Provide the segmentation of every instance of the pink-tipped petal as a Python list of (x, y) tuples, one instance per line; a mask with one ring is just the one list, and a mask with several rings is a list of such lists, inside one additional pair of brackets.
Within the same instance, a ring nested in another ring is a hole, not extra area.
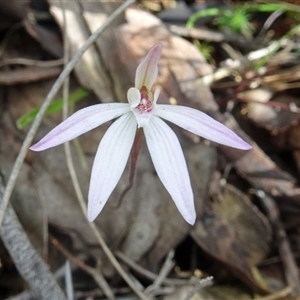
[(175, 134), (166, 123), (154, 115), (148, 125), (144, 127), (144, 131), (147, 144), (154, 165), (160, 179), (172, 198), (179, 211), (187, 222), (193, 225), (196, 219), (196, 214), (194, 204), (194, 200), (188, 172), (185, 160), (179, 141)]
[(206, 114), (202, 112), (195, 109), (183, 106), (171, 105), (157, 105), (156, 115), (177, 125), (195, 134), (217, 143), (221, 144), (235, 148), (244, 150), (248, 150), (253, 147), (243, 140), (238, 136), (231, 130), (219, 122), (215, 120)]
[(93, 129), (98, 126), (125, 113), (127, 113), (130, 109), (128, 104), (122, 103), (112, 103), (108, 104), (99, 104), (90, 106), (82, 109), (76, 112), (49, 132), (48, 134), (37, 143), (30, 147), (31, 150), (36, 151), (40, 151), (62, 144), (75, 138), (88, 131)]
[(151, 48), (146, 56), (137, 68), (136, 72), (135, 81), (135, 87), (140, 90), (142, 86), (145, 86), (149, 91), (152, 87), (155, 81), (158, 74), (158, 62), (160, 58), (162, 51), (162, 45), (158, 43)]
[(122, 116), (111, 125), (100, 142), (93, 165), (91, 176), (88, 200), (88, 220), (91, 222), (98, 216), (118, 182), (125, 168), (136, 133), (137, 125), (136, 121), (132, 113), (127, 114)]

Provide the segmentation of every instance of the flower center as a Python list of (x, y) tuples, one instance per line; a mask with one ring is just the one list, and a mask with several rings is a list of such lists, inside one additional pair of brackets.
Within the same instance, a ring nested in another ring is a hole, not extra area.
[(141, 113), (149, 112), (152, 110), (153, 106), (153, 101), (150, 99), (149, 94), (151, 95), (151, 92), (144, 86), (143, 86), (140, 91), (141, 97), (140, 103), (136, 106), (136, 109)]

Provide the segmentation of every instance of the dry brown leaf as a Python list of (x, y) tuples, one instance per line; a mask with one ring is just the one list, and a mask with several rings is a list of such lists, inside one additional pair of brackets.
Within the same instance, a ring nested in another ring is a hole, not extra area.
[[(103, 102), (115, 102), (113, 88), (109, 76), (97, 49), (96, 46), (91, 46), (84, 54), (80, 61), (79, 61), (75, 67), (75, 73), (80, 83), (85, 87), (92, 90)], [(66, 13), (66, 24), (67, 22), (66, 31), (66, 37), (68, 40), (70, 47), (71, 57), (75, 54), (91, 34), (89, 30), (81, 8), (80, 3), (73, 1), (65, 1)], [(61, 2), (49, 0), (50, 11), (63, 31), (64, 26), (63, 21), (63, 11), (61, 7)], [(106, 18), (106, 14), (100, 13), (94, 15), (94, 17), (98, 17), (101, 24)], [(105, 2), (104, 6), (111, 6), (110, 2)], [(100, 1), (94, 4), (100, 6)], [(102, 37), (99, 39), (104, 42)]]
[(267, 289), (254, 279), (252, 268), (264, 258), (268, 252), (271, 235), (270, 225), (266, 219), (249, 200), (247, 196), (232, 186), (226, 185), (223, 190), (221, 197), (212, 203), (211, 208), (207, 207), (203, 215), (197, 222), (195, 226), (191, 231), (191, 235), (196, 242), (204, 251), (223, 264), (236, 276), (250, 286), (260, 292), (266, 293)]

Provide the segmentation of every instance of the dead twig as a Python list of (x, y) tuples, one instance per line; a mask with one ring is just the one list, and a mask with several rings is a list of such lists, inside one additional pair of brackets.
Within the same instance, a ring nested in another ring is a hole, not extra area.
[(196, 277), (191, 278), (191, 283), (193, 284), (193, 288), (186, 296), (184, 300), (189, 300), (199, 291), (203, 288), (207, 286), (208, 286), (212, 285), (213, 281), (213, 277), (211, 276), (208, 277), (203, 279), (194, 278)]
[(221, 42), (231, 42), (239, 45), (246, 48), (253, 48), (253, 44), (247, 40), (244, 36), (232, 33), (229, 33), (217, 31), (205, 28), (206, 27), (196, 28), (188, 28), (184, 26), (176, 25), (167, 25), (169, 29), (172, 33), (183, 37), (196, 39), (203, 40), (210, 42), (220, 43)]
[(103, 238), (96, 227), (97, 226), (93, 223), (89, 223), (100, 245), (112, 264), (118, 272), (126, 282), (141, 300), (148, 300), (148, 297), (144, 295), (144, 293), (138, 289), (132, 280), (119, 263), (111, 251), (108, 247)]
[(269, 29), (278, 17), (280, 17), (284, 12), (281, 10), (276, 10), (270, 15), (263, 25), (262, 28), (258, 34), (255, 38), (255, 41), (257, 41), (261, 40), (264, 35), (265, 37), (265, 35)]
[(58, 240), (52, 237), (51, 242), (54, 246), (57, 249), (65, 255), (68, 260), (78, 267), (83, 270), (94, 278), (95, 281), (100, 287), (103, 291), (107, 298), (111, 300), (115, 300), (116, 299), (113, 292), (112, 291), (107, 282), (101, 273), (97, 270), (91, 267), (86, 265), (83, 261), (72, 255), (68, 250), (64, 248)]
[(156, 290), (160, 287), (164, 280), (168, 275), (175, 265), (175, 263), (173, 259), (174, 257), (174, 250), (171, 250), (167, 256), (167, 257), (164, 263), (158, 276), (155, 280), (153, 284), (148, 287), (145, 291), (146, 294), (150, 297), (154, 296)]
[[(122, 262), (146, 278), (150, 279), (155, 281), (159, 275), (156, 274), (140, 266), (127, 256), (118, 250), (115, 254)], [(164, 278), (162, 282), (163, 284), (168, 285), (173, 285), (171, 286), (177, 285), (181, 285), (185, 284), (189, 281), (188, 280), (182, 279), (172, 278), (174, 279), (168, 278)]]
[(72, 273), (71, 266), (69, 261), (66, 261), (65, 266), (65, 281), (66, 289), (65, 287), (67, 298), (69, 300), (74, 300), (74, 291), (73, 286)]
[(273, 42), (268, 46), (264, 48), (248, 53), (247, 55), (235, 60), (229, 59), (223, 62), (223, 67), (216, 70), (214, 73), (206, 75), (201, 78), (194, 80), (195, 81), (203, 84), (209, 86), (216, 81), (220, 80), (230, 75), (233, 70), (237, 70), (244, 69), (250, 64), (254, 65), (255, 61), (257, 61), (261, 59), (269, 56), (277, 51), (280, 47), (285, 46), (288, 40), (284, 39), (282, 40)]
[(42, 61), (29, 59), (21, 58), (11, 58), (9, 59), (5, 59), (1, 61), (0, 62), (0, 67), (2, 67), (8, 65), (20, 65), (35, 66), (47, 68), (50, 67), (54, 67), (63, 65), (64, 62), (63, 59), (52, 60), (48, 61)]

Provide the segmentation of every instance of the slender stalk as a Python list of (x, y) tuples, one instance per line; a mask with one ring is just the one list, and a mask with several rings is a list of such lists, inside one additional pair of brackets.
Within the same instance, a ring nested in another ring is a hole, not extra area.
[(132, 148), (130, 155), (130, 170), (129, 181), (127, 185), (123, 191), (122, 192), (118, 200), (117, 199), (117, 203), (116, 207), (120, 206), (123, 199), (133, 186), (136, 173), (136, 168), (139, 155), (141, 148), (142, 143), (143, 133), (142, 129), (138, 129), (137, 132)]

